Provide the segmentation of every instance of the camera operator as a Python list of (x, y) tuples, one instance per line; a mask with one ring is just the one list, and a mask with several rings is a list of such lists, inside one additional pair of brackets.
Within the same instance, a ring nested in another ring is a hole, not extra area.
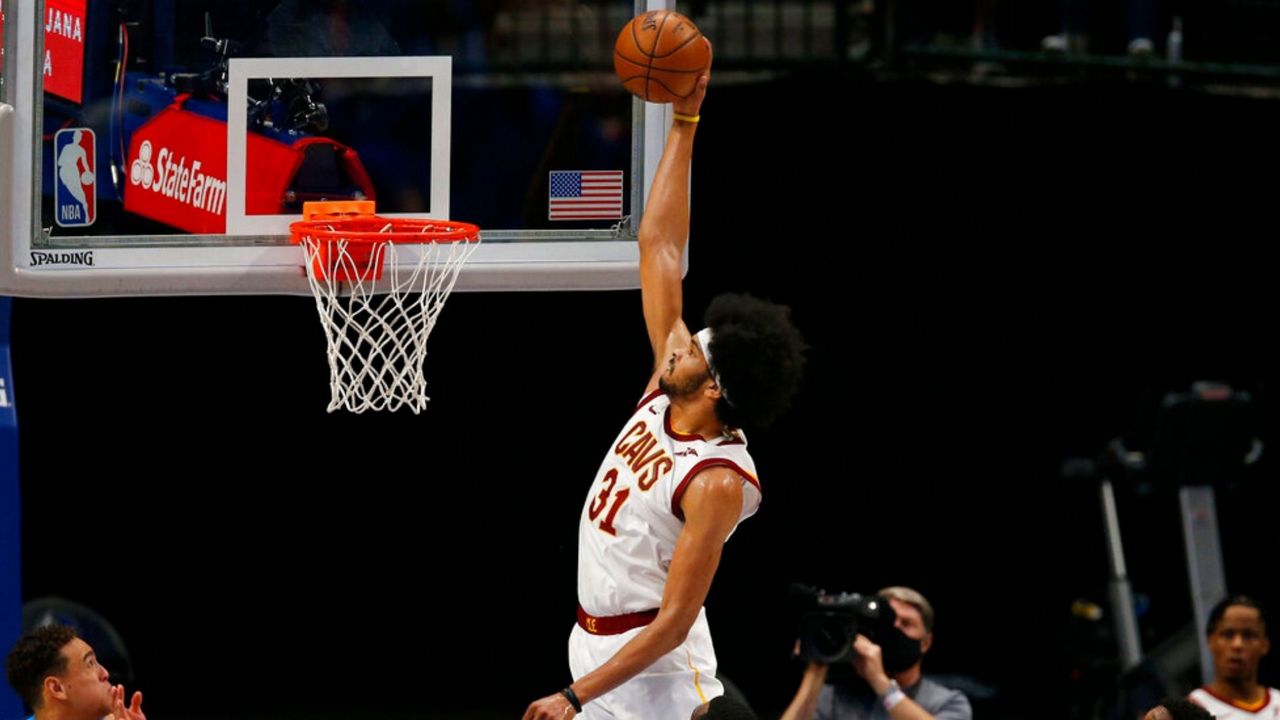
[(968, 700), (961, 692), (944, 687), (922, 676), (922, 656), (931, 648), (934, 612), (928, 601), (917, 591), (904, 587), (890, 587), (879, 591), (878, 596), (886, 600), (896, 615), (892, 631), (881, 633), (879, 645), (860, 632), (852, 643), (852, 666), (868, 688), (825, 684), (828, 672), (827, 663), (810, 661), (796, 695), (781, 720), (869, 720), (890, 718), (894, 720), (972, 720), (972, 711)]

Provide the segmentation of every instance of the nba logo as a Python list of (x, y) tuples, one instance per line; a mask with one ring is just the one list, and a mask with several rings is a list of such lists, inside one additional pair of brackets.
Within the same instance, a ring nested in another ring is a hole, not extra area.
[(96, 218), (96, 141), (94, 132), (87, 128), (67, 128), (57, 132), (55, 136), (55, 222), (61, 227), (81, 227), (93, 224)]

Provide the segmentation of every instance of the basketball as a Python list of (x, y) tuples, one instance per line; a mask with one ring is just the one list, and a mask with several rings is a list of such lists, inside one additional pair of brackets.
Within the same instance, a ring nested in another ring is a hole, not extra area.
[(711, 57), (710, 47), (694, 23), (682, 14), (667, 10), (655, 10), (636, 16), (622, 29), (615, 43), (614, 63), (617, 76), (627, 90), (646, 101), (657, 103), (669, 103), (689, 95), (694, 91), (699, 77), (709, 68)]

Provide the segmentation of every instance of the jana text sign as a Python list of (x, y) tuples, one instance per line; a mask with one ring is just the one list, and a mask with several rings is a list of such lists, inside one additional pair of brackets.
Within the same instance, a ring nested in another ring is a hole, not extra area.
[(43, 62), (44, 91), (79, 104), (83, 96), (83, 83), (87, 0), (47, 0), (45, 22), (45, 50)]

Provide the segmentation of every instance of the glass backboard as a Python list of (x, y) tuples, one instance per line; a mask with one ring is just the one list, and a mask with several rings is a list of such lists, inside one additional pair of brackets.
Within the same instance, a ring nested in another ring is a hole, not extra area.
[(308, 292), (300, 250), (288, 243), (288, 227), (308, 200), (373, 199), (382, 215), (456, 219), (480, 225), (483, 242), (459, 280), (459, 290), (618, 288), (637, 286), (635, 233), (669, 119), (669, 107), (633, 100), (612, 75), (612, 45), (617, 32), (637, 12), (674, 6), (666, 1), (570, 3), (518, 0), (467, 3), (408, 0), (48, 0), (19, 3), (0, 0), (0, 281), (0, 294), (71, 295)]

